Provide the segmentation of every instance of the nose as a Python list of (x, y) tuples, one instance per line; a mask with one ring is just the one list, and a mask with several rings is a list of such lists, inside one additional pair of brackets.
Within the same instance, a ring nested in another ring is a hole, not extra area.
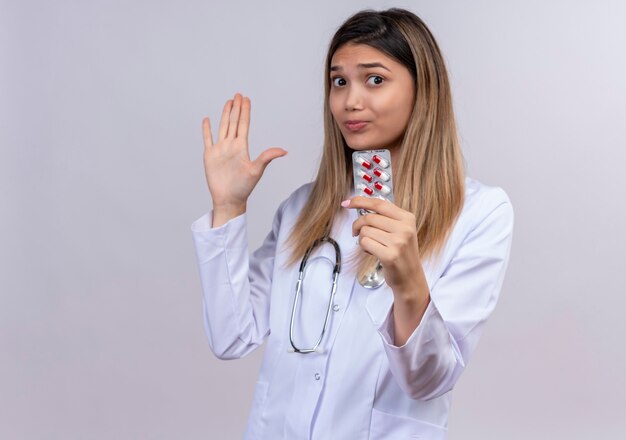
[(361, 110), (363, 107), (363, 102), (362, 104), (363, 97), (361, 92), (357, 86), (350, 86), (347, 91), (346, 95), (345, 104), (345, 111)]

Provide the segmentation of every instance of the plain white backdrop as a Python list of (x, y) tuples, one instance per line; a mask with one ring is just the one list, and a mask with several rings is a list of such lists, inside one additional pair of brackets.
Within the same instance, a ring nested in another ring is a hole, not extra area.
[(216, 128), (224, 102), (237, 91), (252, 97), (251, 156), (273, 145), (287, 148), (289, 155), (272, 163), (249, 201), (249, 238), (252, 249), (261, 244), (278, 204), (298, 186), (313, 179), (322, 147), (323, 58), (333, 32), (350, 15), (363, 8), (406, 7), (420, 16), (432, 30), (445, 56), (452, 83), (456, 113), (469, 174), (484, 183), (504, 187), (513, 202), (516, 218), (511, 260), (499, 304), (466, 371), (455, 390), (449, 425), (450, 439), (625, 439), (626, 359), (625, 205), (626, 33), (626, 5), (620, 1), (315, 1), (69, 1), (1, 1), (0, 11), (0, 439), (218, 439), (242, 437), (263, 349), (240, 361), (219, 361), (211, 355), (203, 333), (200, 285), (189, 226), (211, 206), (202, 164), (201, 119), (208, 115)]

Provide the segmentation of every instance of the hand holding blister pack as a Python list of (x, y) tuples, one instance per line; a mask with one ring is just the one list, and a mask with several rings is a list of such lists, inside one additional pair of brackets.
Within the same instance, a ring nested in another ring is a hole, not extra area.
[[(354, 151), (352, 155), (353, 173), (355, 196), (374, 197), (393, 202), (393, 179), (391, 167), (391, 158), (390, 151), (386, 149), (379, 149), (375, 150)], [(372, 212), (369, 210), (360, 208), (357, 210), (359, 215), (363, 215)]]
[[(391, 167), (391, 155), (389, 150), (385, 149), (354, 151), (352, 155), (354, 189), (355, 189), (355, 195), (367, 197), (378, 198), (385, 200), (394, 201), (393, 190), (393, 179)], [(359, 283), (364, 287), (370, 289), (374, 289), (379, 287), (385, 282), (380, 261), (379, 260), (374, 271), (359, 279)], [(366, 209), (359, 208), (357, 211), (359, 215), (363, 215), (374, 212)]]

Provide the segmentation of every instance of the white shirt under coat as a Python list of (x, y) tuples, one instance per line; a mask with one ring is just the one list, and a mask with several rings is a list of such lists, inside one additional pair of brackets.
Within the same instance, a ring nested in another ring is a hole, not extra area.
[[(191, 226), (203, 290), (203, 309), (205, 330), (211, 350), (219, 359), (238, 359), (267, 343), (244, 439), (325, 439), (415, 439), (443, 440), (447, 438), (447, 423), (452, 390), (478, 341), (484, 324), (496, 305), (509, 258), (513, 227), (513, 209), (507, 194), (501, 188), (487, 186), (467, 176), (464, 206), (439, 261), (423, 261), (423, 267), (430, 290), (431, 300), (421, 322), (404, 346), (393, 345), (393, 293), (386, 284), (375, 290), (364, 289), (346, 269), (340, 273), (333, 308), (319, 353), (301, 354), (290, 352), (289, 326), (298, 272), (298, 264), (287, 269), (283, 267), (288, 255), (283, 245), (311, 190), (312, 183), (303, 185), (282, 202), (275, 215), (271, 230), (260, 247), (250, 255), (248, 247), (245, 213), (216, 228), (212, 228), (212, 211), (196, 220)], [(319, 336), (329, 301), (334, 248), (325, 244), (310, 256), (293, 336), (298, 347), (311, 348)], [(350, 231), (357, 211), (350, 209), (335, 223), (332, 236), (340, 246), (344, 261), (358, 244)]]

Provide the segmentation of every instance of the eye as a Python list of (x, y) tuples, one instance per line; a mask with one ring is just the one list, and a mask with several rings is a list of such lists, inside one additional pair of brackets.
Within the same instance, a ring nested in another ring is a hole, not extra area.
[(346, 84), (346, 80), (341, 77), (335, 77), (331, 79), (331, 80), (334, 86), (338, 87), (343, 86)]
[(381, 85), (384, 80), (385, 79), (381, 76), (377, 75), (373, 75), (368, 78), (368, 82), (373, 85)]

